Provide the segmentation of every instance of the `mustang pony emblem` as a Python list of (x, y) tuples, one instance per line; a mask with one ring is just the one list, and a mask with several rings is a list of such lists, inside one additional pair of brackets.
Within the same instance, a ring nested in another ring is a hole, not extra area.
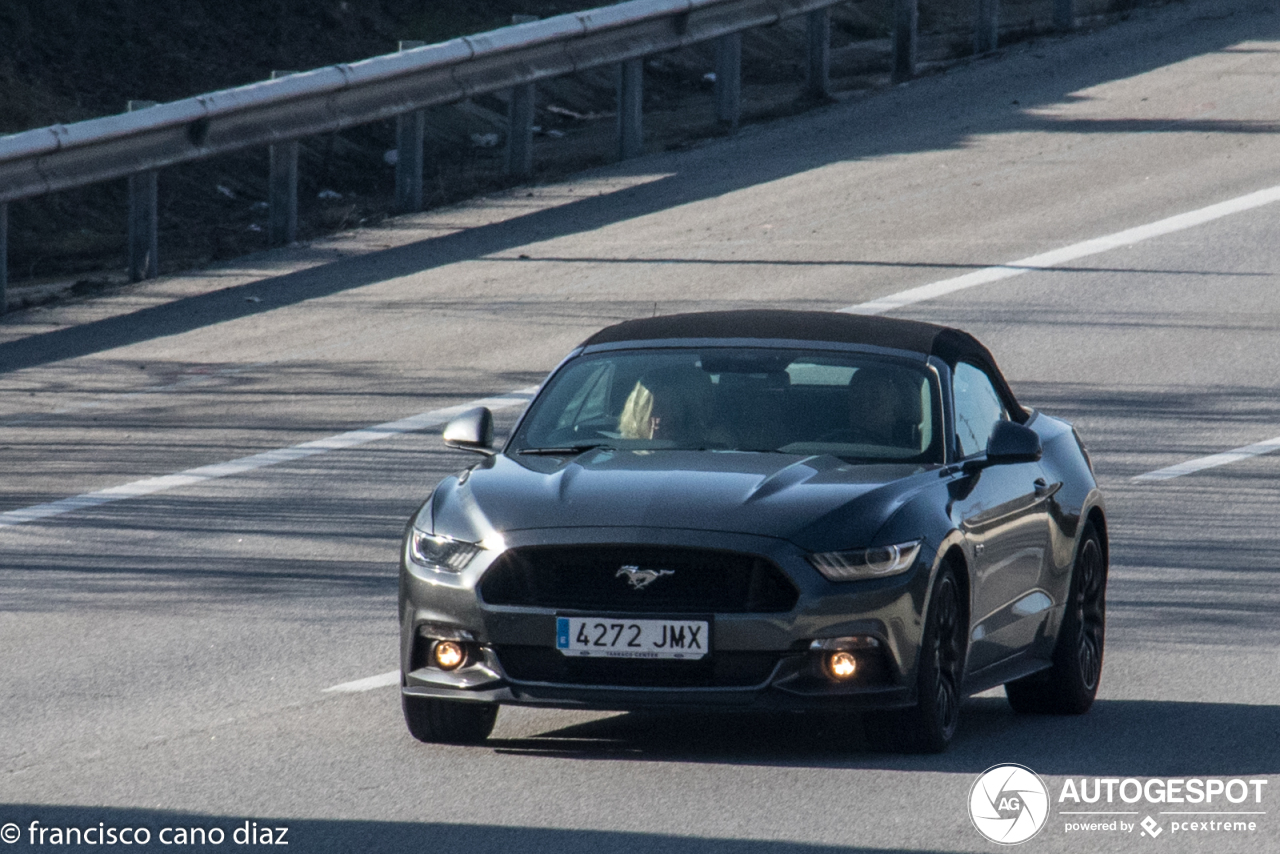
[(660, 577), (674, 574), (674, 570), (662, 569), (658, 570), (648, 569), (641, 569), (637, 566), (631, 565), (621, 566), (614, 577), (626, 577), (633, 589), (640, 590), (647, 586)]

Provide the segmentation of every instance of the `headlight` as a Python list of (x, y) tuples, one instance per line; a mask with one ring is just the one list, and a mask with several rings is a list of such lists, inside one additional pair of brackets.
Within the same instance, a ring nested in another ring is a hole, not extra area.
[(414, 528), (410, 535), (410, 557), (414, 563), (446, 571), (461, 572), (481, 549), (479, 545), (428, 534)]
[(921, 540), (901, 544), (856, 550), (812, 554), (808, 560), (829, 580), (840, 581), (891, 576), (907, 571), (913, 564), (921, 548)]

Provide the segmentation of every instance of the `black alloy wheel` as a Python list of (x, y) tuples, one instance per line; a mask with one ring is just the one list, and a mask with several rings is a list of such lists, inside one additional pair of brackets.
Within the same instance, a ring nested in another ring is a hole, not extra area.
[(967, 622), (958, 584), (951, 566), (944, 566), (936, 578), (926, 620), (920, 655), (917, 705), (902, 711), (869, 713), (864, 720), (869, 741), (896, 750), (909, 753), (939, 753), (947, 748), (957, 728), (962, 697), (961, 688), (966, 648)]
[(1107, 563), (1099, 535), (1092, 523), (1088, 523), (1083, 533), (1074, 567), (1067, 607), (1054, 651), (1052, 668), (1005, 685), (1006, 693), (1013, 710), (1022, 713), (1055, 714), (1082, 714), (1088, 711), (1096, 697), (1102, 669), (1105, 633), (1105, 598)]
[(406, 724), (413, 737), (420, 741), (430, 743), (477, 744), (485, 741), (493, 730), (499, 708), (497, 704), (446, 700), (402, 695), (402, 707)]

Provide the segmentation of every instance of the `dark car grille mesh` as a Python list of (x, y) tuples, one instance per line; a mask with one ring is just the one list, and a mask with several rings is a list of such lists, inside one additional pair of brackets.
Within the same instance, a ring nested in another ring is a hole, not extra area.
[(549, 647), (513, 646), (497, 646), (494, 651), (507, 676), (516, 681), (620, 687), (750, 687), (763, 683), (772, 673), (780, 658), (779, 652), (717, 652), (697, 662), (676, 662), (668, 660), (634, 660), (610, 658), (574, 658)]
[[(491, 604), (630, 613), (760, 613), (785, 612), (794, 607), (798, 597), (796, 589), (773, 563), (752, 555), (702, 549), (643, 546), (540, 546), (512, 549), (500, 556), (485, 574), (478, 589), (484, 601)], [(638, 589), (631, 583), (623, 567), (666, 572)]]

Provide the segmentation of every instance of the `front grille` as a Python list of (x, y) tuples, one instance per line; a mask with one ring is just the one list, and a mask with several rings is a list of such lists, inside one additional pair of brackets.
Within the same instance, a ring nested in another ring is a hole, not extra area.
[[(773, 563), (753, 555), (703, 549), (614, 545), (606, 546), (535, 546), (512, 549), (502, 554), (486, 572), (478, 589), (485, 603), (576, 610), (633, 613), (772, 613), (792, 610), (799, 596), (794, 586)], [(664, 573), (637, 590), (623, 567)]]
[(699, 661), (646, 660), (571, 657), (549, 647), (519, 646), (497, 646), (494, 651), (506, 675), (516, 681), (616, 687), (748, 687), (762, 684), (773, 671), (780, 657), (778, 653), (760, 652), (716, 652)]

